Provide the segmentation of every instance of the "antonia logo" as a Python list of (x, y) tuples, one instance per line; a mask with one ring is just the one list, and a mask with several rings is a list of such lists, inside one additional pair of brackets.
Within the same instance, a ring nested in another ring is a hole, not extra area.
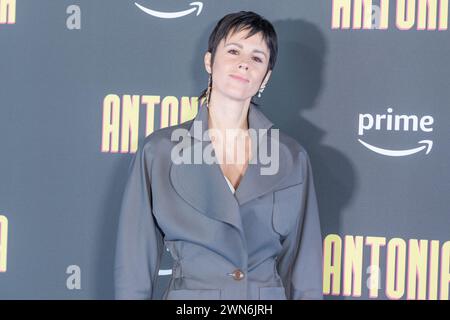
[(396, 28), (400, 30), (410, 30), (414, 28), (418, 30), (425, 30), (429, 31), (436, 30), (442, 31), (448, 29), (448, 16), (449, 0), (380, 0), (376, 1), (370, 0), (332, 0), (332, 29), (373, 29), (386, 30), (389, 26), (390, 19), (394, 19)]
[(171, 12), (165, 12), (154, 10), (139, 4), (135, 2), (135, 5), (141, 10), (146, 13), (155, 17), (167, 19), (179, 18), (196, 12), (197, 17), (201, 12), (203, 7), (203, 3), (201, 2), (192, 2), (188, 4), (193, 8), (191, 8), (179, 11)]
[(432, 127), (434, 120), (432, 116), (428, 115), (420, 117), (416, 115), (401, 115), (393, 114), (393, 108), (387, 108), (387, 114), (359, 114), (358, 134), (361, 138), (357, 139), (366, 148), (376, 153), (386, 156), (399, 157), (412, 155), (424, 150), (425, 154), (428, 155), (432, 149), (433, 141), (428, 139), (418, 139), (416, 146), (411, 146), (407, 148), (399, 148), (393, 149), (375, 145), (363, 140), (362, 141), (362, 136), (373, 130), (386, 133), (391, 132), (428, 133), (433, 131)]
[(0, 0), (0, 24), (15, 24), (16, 22), (16, 0)]

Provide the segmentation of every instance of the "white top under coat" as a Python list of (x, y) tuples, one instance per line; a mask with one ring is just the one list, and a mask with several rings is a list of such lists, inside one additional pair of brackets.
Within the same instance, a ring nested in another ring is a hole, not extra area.
[(232, 193), (234, 194), (235, 192), (235, 190), (232, 184), (224, 174), (224, 177), (228, 184)]

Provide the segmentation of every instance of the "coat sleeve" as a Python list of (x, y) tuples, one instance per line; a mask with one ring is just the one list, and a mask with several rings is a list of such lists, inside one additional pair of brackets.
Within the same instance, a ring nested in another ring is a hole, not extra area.
[(150, 151), (140, 147), (131, 162), (128, 173), (128, 178), (123, 195), (120, 211), (115, 257), (114, 275), (115, 299), (152, 299), (154, 294), (153, 290), (158, 274), (161, 257), (164, 246), (162, 233), (157, 224), (152, 212), (151, 194), (152, 196), (150, 170), (151, 166)]
[(287, 295), (287, 299), (293, 300), (306, 299), (323, 299), (322, 283), (322, 239), (318, 208), (312, 173), (312, 168), (310, 163), (308, 154), (302, 151), (302, 167), (304, 180), (302, 184), (301, 199), (301, 209), (298, 215), (296, 224), (291, 232), (284, 239), (282, 243), (283, 248), (281, 254), (278, 258), (278, 270), (286, 290)]

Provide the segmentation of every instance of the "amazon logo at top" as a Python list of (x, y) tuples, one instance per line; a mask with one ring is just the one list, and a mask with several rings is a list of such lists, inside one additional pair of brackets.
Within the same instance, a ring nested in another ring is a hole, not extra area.
[(164, 19), (169, 19), (180, 18), (194, 13), (197, 17), (202, 11), (203, 7), (203, 3), (198, 1), (192, 2), (187, 6), (183, 5), (186, 7), (179, 10), (173, 11), (162, 11), (156, 10), (152, 8), (148, 5), (143, 5), (139, 3), (135, 2), (136, 7), (140, 9), (143, 12), (151, 16)]
[[(423, 136), (432, 132), (433, 128), (434, 118), (430, 115), (419, 116), (415, 115), (395, 114), (393, 108), (388, 107), (385, 114), (371, 114), (369, 113), (359, 114), (358, 121), (358, 142), (371, 151), (384, 156), (397, 157), (411, 156), (423, 152), (426, 156), (430, 153), (433, 146), (433, 141)], [(415, 132), (419, 133), (421, 137), (415, 141), (411, 140), (410, 144), (406, 146), (399, 146), (396, 148), (388, 148), (382, 145), (369, 141), (370, 137), (365, 137), (366, 133), (375, 131), (383, 131), (386, 133), (396, 133), (406, 132), (410, 133)]]

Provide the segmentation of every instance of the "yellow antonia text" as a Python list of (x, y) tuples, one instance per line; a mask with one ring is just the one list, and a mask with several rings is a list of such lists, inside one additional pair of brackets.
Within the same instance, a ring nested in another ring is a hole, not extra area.
[(0, 272), (6, 272), (7, 266), (7, 250), (8, 230), (8, 221), (6, 217), (2, 215), (0, 215)]
[(0, 0), (0, 24), (15, 24), (16, 20), (16, 0)]
[(448, 0), (398, 0), (394, 1), (384, 0), (380, 0), (376, 2), (371, 0), (332, 0), (332, 14), (331, 19), (332, 29), (371, 29), (376, 28), (382, 30), (388, 29), (389, 21), (389, 11), (395, 9), (395, 25), (400, 30), (409, 30), (414, 27), (418, 30), (448, 30)]
[[(360, 236), (346, 235), (342, 239), (341, 235), (331, 234), (324, 239), (323, 266), (323, 294), (327, 295), (360, 297), (365, 289), (370, 298), (377, 298), (380, 290), (384, 287), (386, 297), (390, 299), (411, 299), (448, 300), (449, 294), (450, 272), (450, 240), (443, 243), (437, 240), (391, 238), (388, 242), (385, 237)], [(384, 268), (380, 267), (381, 262), (384, 263)], [(384, 270), (384, 274), (380, 274), (380, 270)], [(367, 275), (365, 280), (362, 275)]]
[(182, 97), (179, 99), (173, 96), (166, 96), (162, 100), (160, 96), (148, 95), (125, 95), (121, 96), (114, 94), (108, 94), (103, 101), (102, 139), (101, 146), (101, 151), (115, 153), (119, 152), (124, 153), (135, 153), (138, 147), (139, 125), (143, 114), (145, 114), (145, 131), (142, 135), (149, 136), (155, 129), (155, 114), (159, 116), (159, 128), (163, 128), (179, 124), (194, 118), (198, 111), (199, 104), (198, 97)]

